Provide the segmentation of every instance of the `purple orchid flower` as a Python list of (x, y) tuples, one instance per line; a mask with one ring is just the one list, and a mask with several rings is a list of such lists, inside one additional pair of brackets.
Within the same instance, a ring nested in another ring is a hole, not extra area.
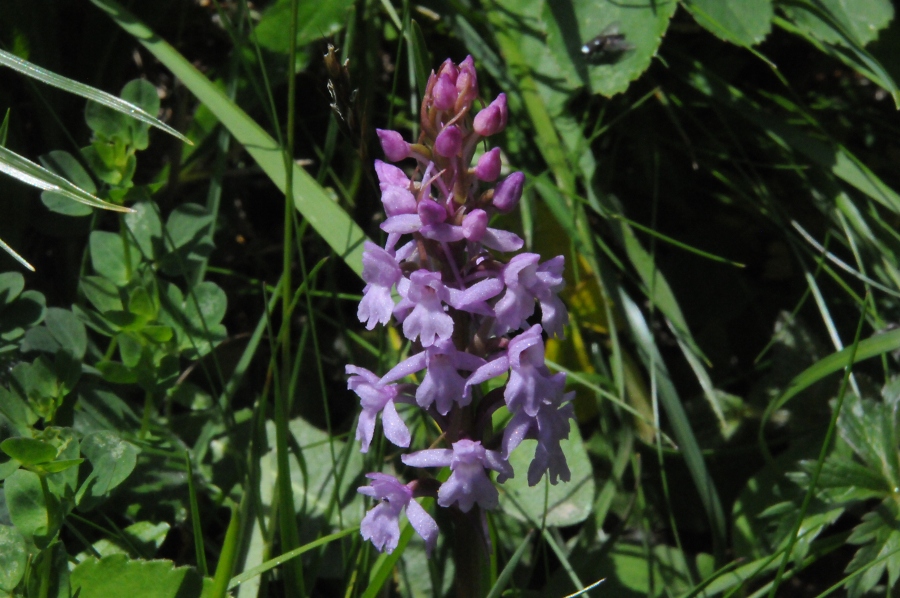
[(401, 460), (407, 465), (413, 467), (450, 467), (452, 473), (449, 479), (442, 484), (438, 494), (438, 502), (440, 506), (448, 507), (455, 503), (462, 512), (469, 512), (476, 503), (484, 509), (494, 509), (498, 504), (499, 493), (487, 476), (486, 469), (490, 469), (498, 472), (498, 481), (502, 482), (513, 477), (514, 473), (510, 465), (498, 452), (487, 450), (477, 441), (463, 439), (452, 444), (453, 449), (432, 449), (402, 456)]
[(434, 520), (413, 498), (412, 483), (406, 486), (392, 476), (380, 473), (370, 473), (365, 476), (371, 480), (370, 485), (358, 488), (358, 492), (382, 501), (367, 513), (361, 522), (360, 529), (363, 538), (371, 541), (376, 548), (389, 554), (397, 547), (400, 535), (399, 518), (401, 511), (406, 510), (407, 517), (413, 528), (425, 541), (427, 555), (431, 553), (437, 541), (438, 527)]
[(398, 385), (381, 385), (379, 377), (367, 369), (351, 365), (347, 365), (345, 369), (350, 376), (347, 387), (359, 396), (362, 408), (357, 428), (356, 439), (360, 441), (362, 446), (361, 452), (366, 453), (373, 438), (375, 425), (378, 413), (382, 412), (382, 425), (386, 438), (398, 447), (408, 447), (411, 439), (409, 430), (397, 412), (394, 403), (398, 396)]

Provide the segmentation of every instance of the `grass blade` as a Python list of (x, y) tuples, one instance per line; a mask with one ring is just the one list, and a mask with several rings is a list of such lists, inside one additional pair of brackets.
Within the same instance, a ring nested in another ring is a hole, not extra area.
[(530, 531), (523, 540), (518, 548), (500, 574), (497, 581), (488, 594), (486, 598), (498, 598), (506, 587), (518, 562), (520, 561), (529, 545), (529, 541), (534, 531)]
[(359, 531), (359, 527), (355, 526), (327, 536), (320, 538), (265, 562), (232, 578), (229, 583), (227, 589), (230, 590), (247, 581), (309, 551), (351, 534)]
[(193, 146), (193, 142), (183, 135), (134, 104), (108, 93), (90, 86), (54, 73), (22, 59), (11, 53), (0, 50), (0, 65), (8, 67), (19, 73), (52, 86), (85, 98), (111, 109), (125, 114), (139, 121), (162, 130), (188, 144)]
[(0, 146), (0, 171), (25, 183), (46, 191), (51, 191), (92, 207), (107, 209), (120, 212), (131, 212), (130, 208), (110, 203), (98, 198), (62, 177), (4, 147)]
[(212, 588), (209, 594), (209, 598), (226, 598), (229, 587), (229, 583), (237, 556), (239, 531), (241, 527), (240, 507), (232, 504), (230, 521), (228, 526), (216, 569)]

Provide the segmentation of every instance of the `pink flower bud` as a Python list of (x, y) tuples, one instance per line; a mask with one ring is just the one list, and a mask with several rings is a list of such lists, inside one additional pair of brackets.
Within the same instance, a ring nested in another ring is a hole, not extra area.
[(500, 148), (493, 148), (480, 157), (474, 171), (477, 178), (483, 181), (489, 182), (496, 180), (500, 173), (501, 165)]
[(435, 107), (439, 110), (449, 110), (453, 108), (458, 96), (458, 92), (454, 83), (451, 79), (449, 75), (440, 75), (433, 89), (433, 102)]
[(483, 210), (479, 209), (475, 209), (464, 217), (462, 224), (464, 237), (470, 241), (477, 242), (481, 241), (487, 229), (488, 217), (487, 213)]
[(495, 208), (502, 213), (507, 213), (513, 210), (519, 202), (523, 191), (524, 179), (524, 174), (521, 172), (515, 172), (499, 183), (495, 189), (492, 202)]
[(459, 74), (459, 70), (457, 66), (448, 58), (441, 66), (438, 71), (438, 76), (445, 76), (449, 77), (450, 81), (455, 85)]
[(420, 219), (425, 226), (439, 224), (446, 220), (447, 214), (445, 208), (432, 199), (425, 198), (418, 203), (417, 210)]
[(462, 145), (462, 134), (459, 128), (455, 125), (451, 125), (444, 128), (438, 135), (435, 140), (434, 149), (437, 154), (446, 157), (454, 157), (460, 152)]
[(378, 136), (387, 160), (391, 162), (396, 162), (407, 158), (410, 154), (409, 144), (405, 141), (400, 133), (392, 130), (375, 129)]
[(478, 95), (477, 75), (474, 66), (474, 61), (471, 56), (468, 56), (459, 66), (459, 75), (456, 81), (456, 86), (459, 93), (456, 108), (457, 113), (472, 103)]
[(505, 94), (501, 93), (490, 105), (479, 112), (475, 117), (473, 128), (479, 135), (488, 136), (498, 133), (504, 129), (507, 123), (507, 103)]

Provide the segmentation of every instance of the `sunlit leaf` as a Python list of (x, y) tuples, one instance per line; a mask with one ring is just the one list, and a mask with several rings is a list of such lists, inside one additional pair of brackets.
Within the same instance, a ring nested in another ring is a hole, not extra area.
[(684, 5), (698, 23), (718, 37), (736, 44), (749, 47), (761, 43), (771, 30), (772, 17), (774, 13), (771, 0), (686, 0)]

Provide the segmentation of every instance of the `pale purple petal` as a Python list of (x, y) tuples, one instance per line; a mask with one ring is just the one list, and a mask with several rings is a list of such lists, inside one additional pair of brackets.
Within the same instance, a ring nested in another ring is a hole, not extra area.
[(411, 467), (446, 467), (450, 465), (453, 458), (453, 450), (449, 449), (429, 449), (410, 454), (401, 455), (401, 461), (405, 464)]
[(524, 241), (517, 235), (511, 232), (498, 229), (487, 228), (481, 240), (483, 245), (492, 249), (503, 252), (510, 252), (517, 251), (524, 246)]
[(411, 437), (410, 432), (406, 425), (400, 417), (396, 410), (395, 403), (392, 401), (386, 404), (382, 411), (382, 425), (385, 437), (392, 443), (399, 447), (405, 448), (409, 447)]
[(410, 500), (406, 508), (407, 517), (414, 530), (425, 540), (426, 548), (426, 554), (430, 556), (436, 544), (439, 529), (433, 518), (414, 500)]
[(417, 231), (423, 226), (419, 215), (414, 213), (412, 214), (401, 214), (388, 217), (379, 227), (387, 233), (408, 234)]
[(446, 224), (448, 223), (442, 223), (424, 227), (419, 231), (423, 236), (433, 240), (445, 242), (453, 242), (458, 241), (464, 238), (464, 234), (461, 226)]
[(400, 535), (399, 520), (400, 508), (388, 502), (381, 502), (367, 513), (360, 524), (360, 532), (363, 538), (372, 542), (376, 549), (390, 554), (397, 547)]
[(373, 330), (377, 324), (387, 325), (393, 312), (394, 306), (390, 288), (371, 285), (367, 285), (366, 289), (358, 307), (357, 317), (361, 322), (365, 323), (368, 330)]
[(447, 415), (455, 403), (464, 406), (470, 404), (471, 398), (466, 392), (466, 381), (458, 372), (454, 356), (432, 352), (429, 356), (429, 362), (426, 376), (416, 393), (417, 404), (426, 409), (435, 403), (437, 411), (443, 415)]
[(403, 331), (406, 338), (413, 341), (418, 338), (424, 347), (431, 346), (437, 339), (446, 340), (452, 336), (453, 330), (453, 319), (445, 313), (441, 297), (447, 295), (447, 291), (440, 279), (440, 273), (419, 270), (411, 274), (409, 284), (405, 289), (402, 280), (398, 285), (398, 292), (413, 306), (411, 311), (403, 320)]
[(367, 453), (372, 440), (373, 439), (377, 415), (377, 412), (362, 410), (359, 415), (356, 433), (356, 440), (360, 442), (361, 446), (360, 452)]
[(465, 309), (467, 306), (476, 304), (492, 298), (499, 294), (503, 289), (504, 285), (500, 279), (491, 277), (480, 281), (472, 285), (462, 292), (453, 297), (451, 304), (458, 309)]
[(509, 368), (509, 360), (507, 356), (503, 355), (493, 360), (478, 368), (469, 378), (467, 382), (467, 386), (473, 386), (484, 382), (507, 372)]
[(410, 184), (410, 180), (400, 168), (376, 159), (374, 165), (379, 182), (379, 186), (382, 192), (392, 187), (399, 187), (405, 189), (409, 189)]
[(497, 507), (499, 495), (497, 490), (487, 476), (483, 467), (479, 464), (466, 464), (460, 466), (453, 472), (448, 480), (441, 485), (438, 494), (438, 505), (448, 507), (455, 503), (461, 511), (468, 512), (476, 503), (483, 508), (489, 510)]
[(397, 547), (400, 535), (399, 524), (399, 513), (412, 502), (412, 490), (392, 476), (379, 473), (371, 473), (366, 475), (371, 481), (369, 486), (358, 488), (358, 492), (382, 501), (367, 513), (360, 525), (361, 534), (363, 538), (372, 542), (376, 549), (390, 553)]
[(568, 323), (569, 319), (567, 309), (558, 296), (553, 295), (548, 301), (541, 300), (540, 302), (542, 313), (542, 326), (549, 336), (563, 337), (564, 328)]
[(417, 372), (425, 368), (427, 364), (425, 352), (421, 352), (411, 356), (397, 365), (386, 373), (380, 380), (381, 384), (386, 384), (400, 380)]

